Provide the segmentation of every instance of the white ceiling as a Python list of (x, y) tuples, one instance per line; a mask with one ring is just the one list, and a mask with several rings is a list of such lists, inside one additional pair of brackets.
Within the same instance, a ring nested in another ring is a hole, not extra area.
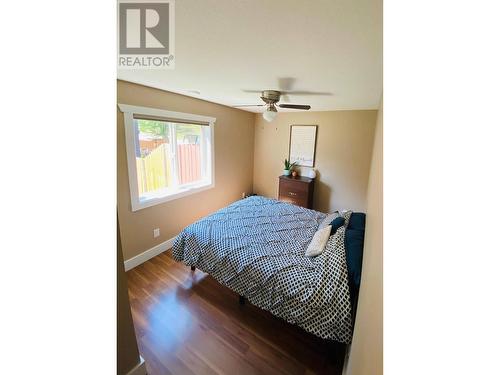
[[(241, 90), (281, 89), (332, 93), (318, 96), (295, 95), (282, 99), (279, 103), (310, 104), (312, 111), (351, 109), (377, 109), (382, 91), (382, 0), (175, 0), (175, 70), (118, 70), (118, 78), (227, 105), (250, 104), (262, 104), (258, 94), (245, 93)], [(250, 111), (261, 112), (262, 108), (245, 108)]]

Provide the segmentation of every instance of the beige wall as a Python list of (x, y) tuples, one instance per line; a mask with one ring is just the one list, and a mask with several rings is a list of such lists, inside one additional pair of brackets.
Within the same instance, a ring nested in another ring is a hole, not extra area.
[[(216, 117), (215, 131), (215, 188), (169, 202), (132, 212), (130, 206), (130, 197), (126, 155), (123, 115), (117, 108), (117, 170), (118, 212), (120, 221), (124, 259), (127, 260), (176, 235), (186, 226), (200, 218), (241, 198), (241, 192), (252, 192), (253, 157), (254, 147), (254, 114), (201, 100), (123, 81), (117, 81), (117, 99), (119, 103), (142, 106)], [(161, 236), (153, 239), (153, 228), (160, 228)]]
[(255, 128), (254, 172), (254, 192), (261, 195), (277, 198), (278, 186), (278, 176), (282, 174), (284, 157), (288, 158), (290, 125), (318, 125), (315, 168), (319, 172), (315, 182), (314, 203), (314, 209), (324, 212), (329, 212), (339, 209), (349, 209), (366, 212), (366, 196), (377, 110), (357, 110), (353, 111), (297, 112), (279, 113), (275, 120), (269, 123), (264, 120), (260, 114), (256, 115)]
[(367, 217), (361, 285), (354, 334), (347, 370), (348, 375), (379, 375), (383, 373), (383, 235), (383, 105), (382, 102), (378, 114), (367, 196)]

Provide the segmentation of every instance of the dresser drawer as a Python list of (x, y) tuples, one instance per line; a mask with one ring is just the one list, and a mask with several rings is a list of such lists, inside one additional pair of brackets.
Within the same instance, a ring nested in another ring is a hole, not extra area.
[(295, 178), (286, 176), (281, 176), (279, 179), (279, 184), (278, 199), (283, 201), (307, 208), (312, 208), (312, 200), (314, 184), (314, 180), (304, 177), (299, 177)]
[(305, 192), (289, 189), (280, 189), (280, 194), (279, 192), (280, 197), (287, 197), (291, 199), (302, 199), (307, 198), (307, 193)]
[(279, 200), (299, 206), (307, 208), (308, 206), (307, 198), (296, 198), (291, 196), (285, 195), (280, 195), (279, 198)]
[(281, 180), (280, 183), (279, 187), (280, 191), (280, 195), (282, 193), (292, 192), (298, 195), (299, 194), (307, 194), (308, 190), (308, 184), (291, 180), (292, 181), (285, 180)]

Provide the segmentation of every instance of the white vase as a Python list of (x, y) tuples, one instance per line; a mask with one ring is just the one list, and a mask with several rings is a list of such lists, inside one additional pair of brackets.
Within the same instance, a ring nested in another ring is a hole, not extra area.
[(286, 169), (285, 170), (284, 168), (283, 173), (285, 176), (289, 176), (291, 173), (291, 171)]
[(308, 177), (312, 179), (314, 179), (316, 177), (316, 173), (314, 169), (311, 168), (308, 172)]

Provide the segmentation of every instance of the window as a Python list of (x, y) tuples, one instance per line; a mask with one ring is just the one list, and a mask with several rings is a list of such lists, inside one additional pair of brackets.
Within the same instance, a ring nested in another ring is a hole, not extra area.
[(176, 112), (119, 104), (120, 108), (124, 114), (128, 168), (132, 210), (134, 211), (205, 190), (214, 186), (213, 144), (213, 129), (215, 118)]

